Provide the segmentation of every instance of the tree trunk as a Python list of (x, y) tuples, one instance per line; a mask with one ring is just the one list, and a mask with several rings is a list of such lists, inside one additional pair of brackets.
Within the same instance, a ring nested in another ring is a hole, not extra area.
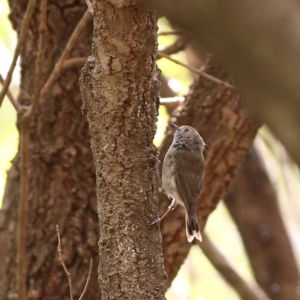
[(146, 171), (155, 165), (156, 150), (152, 143), (156, 128), (156, 121), (159, 102), (158, 92), (160, 81), (160, 73), (155, 64), (157, 20), (154, 14), (145, 10), (143, 6), (134, 2), (119, 1), (117, 6), (113, 1), (97, 1), (94, 10), (94, 27), (93, 52), (82, 72), (81, 81), (81, 92), (83, 100), (83, 110), (86, 114), (91, 135), (91, 145), (96, 168), (98, 209), (100, 225), (99, 253), (100, 259), (98, 274), (103, 299), (164, 299), (166, 276), (163, 269), (163, 263), (160, 234), (158, 228), (147, 225), (156, 217), (158, 208), (156, 193), (157, 189), (154, 173)]
[[(72, 274), (74, 297), (79, 298), (84, 286), (89, 267), (89, 260), (91, 256), (98, 262), (98, 227), (94, 168), (90, 149), (87, 123), (80, 110), (81, 103), (79, 91), (79, 68), (73, 68), (63, 72), (44, 101), (40, 105), (33, 120), (30, 132), (29, 157), (30, 161), (29, 168), (30, 185), (29, 190), (29, 208), (27, 230), (27, 277), (28, 299), (69, 299), (69, 290), (67, 278), (58, 259), (57, 252), (57, 240), (55, 225), (59, 224), (62, 237), (62, 245), (66, 264)], [(20, 173), (19, 166), (19, 155), (18, 153), (9, 172), (0, 221), (0, 254), (2, 258), (0, 266), (0, 299), (16, 299), (16, 216), (19, 199)], [(46, 46), (46, 57), (43, 67), (43, 78), (45, 82), (64, 48), (69, 37), (86, 9), (85, 1), (67, 6), (58, 1), (51, 1), (47, 9), (48, 16)], [(33, 81), (38, 41), (39, 9), (36, 8), (23, 49), (21, 59), (22, 78), (19, 99), (20, 103), (28, 105), (33, 91)], [(87, 56), (90, 52), (92, 24), (90, 23), (71, 53), (71, 57)], [(10, 0), (11, 18), (14, 27), (19, 33), (21, 21), (28, 1)], [(86, 299), (100, 299), (95, 266), (86, 295)]]
[(277, 202), (276, 194), (266, 173), (264, 166), (254, 147), (248, 154), (244, 163), (229, 192), (224, 199), (227, 207), (236, 223), (239, 230), (257, 281), (260, 285), (271, 298), (275, 300), (289, 300), (300, 299), (298, 291), (299, 279), (299, 273), (287, 234), (282, 220)]

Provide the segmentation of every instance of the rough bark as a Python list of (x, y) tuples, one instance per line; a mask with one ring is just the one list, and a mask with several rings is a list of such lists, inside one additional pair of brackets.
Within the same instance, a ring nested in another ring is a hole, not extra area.
[(258, 0), (232, 0), (224, 2), (208, 0), (204, 1), (193, 0), (189, 1), (171, 0), (162, 1), (158, 0), (144, 0), (181, 28), (192, 33), (199, 44), (218, 57), (236, 79), (246, 96), (247, 104), (261, 122), (265, 122), (282, 142), (296, 161), (300, 166), (300, 141), (299, 137), (300, 123), (300, 87), (299, 83), (300, 63), (299, 49), (300, 45), (300, 29), (299, 6), (297, 1), (266, 0), (262, 2)]
[[(215, 208), (220, 199), (223, 197), (231, 181), (235, 176), (239, 167), (252, 143), (258, 129), (258, 125), (249, 116), (244, 108), (241, 94), (238, 90), (230, 89), (223, 87), (203, 78), (198, 78), (193, 85), (182, 106), (175, 110), (171, 121), (179, 125), (187, 124), (196, 128), (208, 145), (207, 150), (205, 153), (206, 167), (203, 189), (198, 207), (198, 218), (200, 226), (203, 229), (208, 216)], [(165, 268), (169, 278), (168, 285), (170, 284), (177, 273), (191, 246), (186, 239), (184, 225), (184, 214), (181, 208), (177, 207), (161, 224), (165, 262)], [(213, 63), (207, 68), (207, 72), (225, 81), (229, 81), (229, 76), (217, 63)], [(160, 149), (160, 160), (162, 160), (173, 138), (173, 129), (168, 131)], [(164, 212), (169, 204), (165, 195), (160, 195), (161, 205), (160, 213)]]
[[(79, 69), (73, 68), (64, 72), (55, 84), (43, 103), (41, 103), (33, 120), (30, 132), (29, 157), (30, 161), (29, 168), (30, 185), (29, 190), (29, 209), (27, 231), (27, 282), (29, 299), (69, 299), (68, 281), (57, 256), (57, 241), (55, 225), (59, 223), (62, 239), (65, 261), (73, 278), (74, 297), (79, 298), (85, 283), (91, 255), (97, 263), (98, 221), (97, 217), (94, 167), (90, 150), (87, 123), (80, 110), (81, 103), (79, 91)], [(0, 272), (0, 299), (16, 299), (16, 239), (16, 213), (19, 201), (20, 170), (18, 154), (9, 173), (1, 216), (0, 233), (0, 253), (1, 257)], [(65, 46), (70, 35), (86, 9), (84, 1), (68, 4), (61, 1), (51, 1), (48, 5), (48, 12), (46, 48), (46, 58), (42, 76), (45, 81)], [(37, 7), (23, 48), (21, 59), (22, 78), (19, 99), (20, 103), (28, 105), (33, 91), (33, 81), (38, 41), (39, 11)], [(72, 52), (72, 57), (87, 56), (90, 52), (92, 26), (91, 22)], [(10, 1), (13, 27), (18, 31), (28, 1)], [(100, 299), (95, 266), (85, 298), (92, 299)]]
[(256, 280), (269, 296), (275, 300), (287, 300), (300, 299), (299, 290), (299, 274), (291, 246), (281, 216), (277, 201), (277, 197), (263, 164), (254, 147), (247, 155), (242, 167), (229, 192), (224, 199), (229, 210), (238, 227), (252, 267)]
[(157, 188), (153, 172), (146, 171), (155, 165), (156, 148), (151, 144), (155, 133), (158, 104), (158, 92), (160, 81), (160, 74), (155, 64), (157, 17), (135, 1), (100, 1), (96, 2), (94, 9), (94, 31), (92, 55), (83, 69), (81, 79), (81, 92), (83, 100), (83, 109), (87, 118), (91, 135), (91, 146), (96, 167), (98, 210), (100, 229), (99, 251), (100, 259), (98, 274), (103, 299), (164, 299), (166, 275), (163, 270), (161, 240), (158, 228), (149, 226), (150, 221), (157, 215), (158, 206), (156, 194)]

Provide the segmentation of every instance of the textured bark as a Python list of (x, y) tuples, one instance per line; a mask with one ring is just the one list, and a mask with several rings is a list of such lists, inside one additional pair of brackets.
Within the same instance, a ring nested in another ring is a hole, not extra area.
[(100, 259), (98, 274), (103, 299), (164, 299), (166, 275), (163, 270), (161, 240), (158, 228), (148, 225), (157, 213), (158, 207), (156, 194), (157, 188), (153, 172), (146, 171), (155, 165), (156, 148), (151, 144), (155, 133), (158, 104), (158, 92), (160, 81), (160, 74), (155, 64), (157, 20), (154, 14), (145, 10), (144, 7), (134, 1), (101, 1), (96, 2), (94, 9), (94, 33), (92, 54), (82, 72), (81, 81), (81, 92), (83, 100), (83, 110), (86, 114), (91, 135), (91, 145), (96, 168), (98, 209), (100, 225), (99, 253)]
[[(242, 98), (238, 90), (230, 89), (223, 87), (203, 78), (199, 78), (193, 85), (182, 106), (175, 110), (171, 121), (179, 125), (187, 124), (195, 127), (208, 145), (206, 155), (206, 169), (203, 187), (198, 208), (198, 218), (200, 226), (203, 228), (208, 217), (225, 193), (231, 181), (235, 176), (239, 167), (252, 143), (258, 129), (258, 125), (249, 116), (243, 106)], [(169, 278), (168, 284), (170, 284), (177, 273), (191, 246), (186, 240), (184, 225), (184, 214), (182, 208), (179, 207), (169, 214), (168, 218), (161, 223), (161, 227), (163, 238), (163, 245), (165, 261), (165, 268)], [(221, 67), (214, 63), (207, 67), (207, 72), (225, 81), (229, 81), (229, 76), (225, 73)], [(169, 129), (160, 149), (160, 159), (163, 160), (164, 155), (171, 143), (173, 136), (173, 131)], [(161, 213), (165, 211), (169, 203), (166, 199), (166, 195), (161, 195)]]
[(296, 161), (300, 166), (300, 118), (300, 87), (299, 83), (300, 65), (299, 49), (300, 45), (300, 29), (299, 6), (298, 1), (267, 0), (263, 2), (259, 0), (231, 0), (227, 1), (207, 0), (200, 1), (196, 0), (185, 1), (177, 0), (144, 0), (181, 28), (190, 32), (201, 47), (206, 47), (210, 53), (216, 54), (236, 79), (245, 94), (247, 103), (256, 116), (261, 122), (265, 122), (283, 143)]
[(248, 154), (244, 163), (229, 192), (224, 199), (229, 210), (238, 227), (252, 267), (257, 281), (260, 285), (271, 298), (275, 300), (287, 300), (300, 299), (299, 290), (299, 273), (287, 234), (285, 230), (277, 202), (277, 197), (273, 187), (268, 177), (262, 162), (254, 148)]
[[(79, 298), (85, 283), (91, 255), (97, 263), (98, 218), (97, 218), (94, 168), (89, 143), (87, 122), (80, 112), (81, 101), (79, 91), (79, 69), (74, 68), (63, 73), (38, 109), (31, 125), (29, 151), (29, 176), (30, 180), (29, 195), (29, 207), (27, 231), (27, 275), (28, 299), (69, 299), (69, 290), (67, 278), (57, 257), (57, 241), (55, 225), (59, 223), (65, 260), (73, 279), (74, 298)], [(0, 221), (0, 254), (1, 258), (0, 271), (0, 299), (16, 299), (16, 221), (16, 214), (19, 201), (20, 171), (18, 154), (9, 173)], [(51, 1), (48, 6), (48, 13), (46, 47), (46, 57), (42, 77), (45, 82), (66, 44), (67, 40), (86, 9), (85, 2), (70, 4), (60, 1)], [(33, 91), (33, 81), (38, 41), (39, 11), (37, 7), (27, 34), (26, 43), (23, 48), (21, 60), (22, 78), (19, 99), (20, 103), (28, 105)], [(72, 52), (72, 57), (87, 56), (90, 52), (92, 26), (91, 22)], [(19, 1), (11, 0), (11, 18), (14, 28), (18, 30), (28, 1)], [(87, 299), (100, 299), (95, 265), (86, 296)]]

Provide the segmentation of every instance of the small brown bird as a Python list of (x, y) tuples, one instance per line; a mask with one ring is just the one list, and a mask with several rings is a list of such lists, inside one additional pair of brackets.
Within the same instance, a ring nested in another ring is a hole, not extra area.
[(176, 129), (174, 136), (173, 142), (165, 156), (162, 171), (162, 185), (163, 189), (169, 198), (172, 198), (172, 202), (167, 211), (162, 217), (155, 220), (152, 224), (160, 222), (167, 214), (171, 210), (173, 210), (178, 203), (184, 206), (185, 212), (186, 229), (187, 241), (192, 242), (194, 237), (200, 241), (202, 241), (201, 233), (200, 232), (196, 212), (196, 207), (199, 200), (201, 190), (204, 171), (204, 161), (203, 152), (205, 144), (202, 138), (194, 128), (186, 125), (180, 127), (174, 124), (170, 124)]

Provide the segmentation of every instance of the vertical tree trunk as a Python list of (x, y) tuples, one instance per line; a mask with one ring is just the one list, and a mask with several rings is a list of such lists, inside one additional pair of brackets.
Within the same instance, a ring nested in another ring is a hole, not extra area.
[(83, 110), (86, 114), (91, 135), (91, 145), (96, 168), (97, 184), (98, 212), (100, 224), (100, 235), (99, 248), (100, 260), (98, 275), (103, 299), (164, 299), (166, 277), (163, 269), (161, 249), (161, 238), (157, 227), (147, 225), (156, 217), (158, 208), (156, 195), (157, 187), (153, 172), (146, 171), (155, 165), (156, 148), (151, 144), (155, 133), (158, 107), (158, 90), (160, 82), (160, 74), (155, 64), (157, 20), (155, 15), (134, 1), (108, 1), (100, 0), (94, 6), (94, 33), (92, 54), (82, 72), (81, 81), (81, 92), (83, 100)]
[[(97, 262), (98, 221), (97, 217), (94, 167), (90, 150), (87, 123), (80, 110), (81, 103), (79, 89), (79, 68), (73, 68), (63, 72), (44, 101), (39, 107), (31, 125), (29, 150), (30, 154), (29, 173), (30, 182), (29, 191), (29, 209), (27, 229), (27, 282), (29, 299), (69, 299), (69, 290), (67, 278), (57, 257), (57, 239), (55, 229), (56, 224), (60, 224), (65, 261), (73, 279), (74, 297), (78, 299), (84, 286), (89, 266), (89, 260), (92, 255)], [(19, 198), (20, 170), (18, 154), (9, 173), (0, 221), (0, 299), (16, 299), (16, 217)], [(59, 1), (50, 1), (47, 10), (48, 16), (46, 46), (46, 59), (43, 66), (43, 75), (44, 81), (48, 77), (66, 44), (69, 37), (86, 9), (85, 1), (67, 6)], [(22, 77), (19, 99), (20, 103), (28, 105), (33, 91), (33, 81), (38, 41), (39, 10), (37, 6), (23, 48), (21, 59)], [(71, 57), (87, 56), (90, 52), (92, 24), (90, 23), (73, 50)], [(11, 19), (15, 29), (20, 30), (20, 25), (28, 1), (11, 0)], [(94, 269), (86, 296), (87, 299), (100, 299), (95, 267)]]

